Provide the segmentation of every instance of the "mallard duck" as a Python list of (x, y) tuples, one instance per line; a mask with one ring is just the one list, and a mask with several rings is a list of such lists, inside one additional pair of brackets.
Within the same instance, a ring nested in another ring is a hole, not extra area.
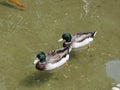
[(36, 64), (36, 69), (43, 71), (44, 70), (52, 70), (61, 66), (66, 63), (69, 59), (69, 47), (66, 47), (58, 50), (50, 51), (49, 53), (45, 54), (45, 53), (41, 51), (41, 52), (37, 54), (36, 59), (34, 62), (35, 66)]
[(74, 48), (77, 48), (82, 47), (88, 45), (89, 48), (90, 46), (90, 42), (92, 42), (94, 37), (95, 36), (97, 32), (82, 32), (72, 35), (69, 33), (65, 33), (63, 34), (61, 39), (58, 40), (58, 42), (62, 42), (60, 41), (65, 40), (65, 43), (64, 41), (63, 46), (67, 46), (71, 45), (73, 49)]

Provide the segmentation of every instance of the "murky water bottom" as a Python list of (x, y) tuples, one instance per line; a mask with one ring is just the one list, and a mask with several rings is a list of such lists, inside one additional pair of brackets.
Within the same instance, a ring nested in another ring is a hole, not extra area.
[[(119, 10), (120, 6), (120, 1), (118, 0), (68, 0), (70, 1), (64, 0), (19, 0), (26, 6), (26, 10), (21, 10), (16, 6), (8, 3), (7, 4), (5, 0), (1, 0), (0, 3), (0, 87), (4, 90), (46, 90), (110, 90), (115, 84), (119, 82), (119, 66), (113, 64), (114, 60), (120, 60), (120, 44), (119, 40), (120, 36), (120, 32), (119, 28), (120, 24), (120, 14)], [(96, 31), (98, 32), (90, 49), (86, 49), (88, 48), (73, 50), (70, 55), (69, 67), (63, 66), (58, 69), (49, 72), (45, 72), (37, 71), (33, 63), (36, 54), (41, 50), (47, 53), (51, 50), (60, 48), (62, 47), (61, 43), (56, 42), (61, 36), (64, 32), (68, 32), (72, 34), (79, 32), (83, 32), (84, 31)]]

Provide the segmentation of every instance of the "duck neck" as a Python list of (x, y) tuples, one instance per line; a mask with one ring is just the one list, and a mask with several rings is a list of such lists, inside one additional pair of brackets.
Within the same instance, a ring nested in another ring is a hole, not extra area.
[(63, 45), (63, 47), (70, 47), (71, 43), (72, 42), (64, 42)]
[(71, 42), (71, 38), (67, 38), (66, 41), (67, 43)]

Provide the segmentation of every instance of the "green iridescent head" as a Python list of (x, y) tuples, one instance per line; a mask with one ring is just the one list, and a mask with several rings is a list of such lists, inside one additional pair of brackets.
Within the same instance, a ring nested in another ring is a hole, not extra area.
[(63, 39), (67, 41), (65, 42), (71, 42), (72, 37), (70, 33), (64, 33), (62, 36)]
[(44, 52), (39, 52), (41, 53), (38, 53), (36, 57), (40, 60), (41, 64), (42, 63), (46, 62), (46, 56)]

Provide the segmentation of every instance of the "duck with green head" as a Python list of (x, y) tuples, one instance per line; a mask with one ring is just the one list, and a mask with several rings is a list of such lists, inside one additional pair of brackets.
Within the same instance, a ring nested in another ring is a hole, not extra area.
[(60, 38), (58, 42), (62, 42), (60, 41), (65, 40), (65, 43), (64, 41), (63, 46), (70, 46), (71, 44), (72, 48), (78, 48), (88, 45), (88, 47), (90, 47), (90, 43), (94, 40), (93, 39), (97, 32), (79, 32), (81, 33), (77, 33), (73, 35), (72, 35), (69, 33), (65, 33), (63, 34), (61, 40)]
[(52, 51), (50, 51), (50, 52), (46, 54), (43, 52), (38, 53), (36, 56), (36, 60), (34, 62), (35, 66), (36, 64), (36, 69), (43, 71), (46, 70), (52, 70), (57, 68), (61, 66), (66, 63), (69, 59), (69, 47), (64, 47), (64, 48)]

